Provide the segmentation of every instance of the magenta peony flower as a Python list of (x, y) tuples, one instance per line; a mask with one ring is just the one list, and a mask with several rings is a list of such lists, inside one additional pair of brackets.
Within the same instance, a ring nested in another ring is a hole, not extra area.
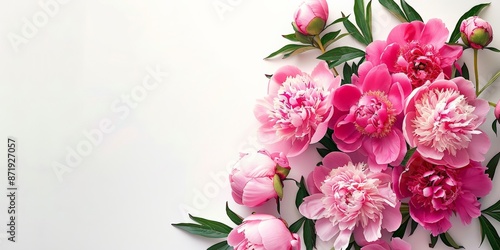
[(292, 66), (286, 66), (279, 69), (272, 77), (269, 84), (269, 94), (265, 99), (259, 100), (254, 111), (256, 117), (261, 124), (259, 131), (259, 137), (262, 143), (266, 144), (268, 150), (276, 152), (285, 152), (289, 157), (296, 156), (305, 151), (310, 143), (316, 143), (323, 137), (327, 130), (329, 121), (333, 114), (332, 98), (333, 92), (340, 84), (340, 78), (335, 78), (325, 62), (320, 62), (313, 71), (311, 76)]
[(391, 186), (391, 175), (387, 173), (373, 173), (365, 163), (354, 164), (346, 153), (334, 152), (327, 155), (323, 160), (324, 165), (316, 168), (309, 176), (315, 186), (311, 191), (312, 195), (305, 198), (299, 209), (300, 213), (310, 219), (316, 220), (316, 232), (320, 239), (326, 241), (335, 238), (334, 249), (345, 249), (348, 245), (352, 234), (359, 235), (369, 242), (377, 241), (381, 236), (381, 227), (394, 232), (400, 225), (401, 221), (400, 204)]
[(368, 156), (368, 164), (373, 170), (380, 171), (386, 168), (388, 164), (399, 165), (406, 152), (406, 146), (401, 129), (402, 116), (405, 100), (412, 90), (410, 82), (404, 74), (390, 74), (385, 64), (374, 66), (369, 62), (364, 62), (359, 68), (359, 76), (353, 75), (352, 80), (353, 84), (345, 85), (338, 88), (334, 94), (333, 103), (335, 107), (335, 115), (330, 122), (330, 126), (334, 131), (332, 138), (340, 149), (345, 152), (352, 152), (361, 148), (362, 152)]
[(483, 123), (489, 110), (488, 101), (476, 98), (473, 83), (461, 77), (445, 81), (441, 75), (436, 81), (428, 83), (413, 91), (407, 102), (403, 127), (404, 136), (411, 147), (417, 147), (417, 151), (430, 162), (435, 164), (446, 165), (457, 168), (466, 166), (470, 160), (483, 162), (485, 153), (489, 150), (490, 142), (488, 136), (480, 130), (479, 126)]
[(390, 244), (382, 240), (379, 240), (375, 242), (369, 244), (362, 247), (361, 250), (411, 250), (411, 245), (405, 241), (399, 238), (393, 238)]
[(301, 33), (305, 35), (316, 35), (320, 34), (323, 30), (327, 21), (329, 15), (329, 11), (328, 6), (326, 0), (305, 0), (299, 7), (295, 13), (294, 18), (294, 25), (297, 30)]
[(460, 28), (461, 36), (463, 42), (474, 49), (482, 49), (491, 43), (493, 36), (493, 30), (490, 24), (486, 21), (482, 19), (477, 16), (472, 16), (462, 21)]
[(492, 188), (492, 183), (485, 171), (486, 169), (478, 162), (472, 161), (466, 166), (462, 168), (454, 168), (443, 165), (438, 165), (427, 162), (417, 151), (408, 162), (406, 170), (401, 166), (396, 168), (393, 173), (394, 187), (399, 199), (410, 197), (409, 205), (410, 215), (412, 218), (435, 236), (444, 232), (451, 228), (449, 217), (454, 213), (459, 215), (463, 224), (470, 224), (472, 218), (476, 218), (481, 215), (480, 204), (477, 199), (488, 194)]
[(414, 88), (421, 86), (427, 81), (432, 81), (436, 79), (439, 74), (444, 73), (447, 78), (451, 78), (452, 68), (453, 63), (461, 57), (462, 53), (462, 47), (457, 45), (445, 45), (449, 32), (442, 21), (438, 19), (431, 19), (425, 24), (419, 21), (415, 21), (410, 23), (404, 23), (397, 26), (391, 31), (386, 41), (376, 41), (367, 46), (366, 53), (366, 59), (375, 65), (382, 64), (387, 65), (391, 73), (404, 73), (409, 77)]
[(229, 245), (233, 247), (236, 250), (259, 249), (266, 250), (300, 250), (301, 247), (299, 235), (291, 233), (283, 221), (271, 215), (263, 214), (253, 214), (244, 219), (242, 224), (233, 229), (229, 234), (227, 240)]
[(250, 207), (255, 207), (261, 205), (270, 199), (277, 198), (282, 195), (282, 182), (286, 177), (290, 170), (289, 164), (287, 158), (281, 153), (275, 153), (271, 154), (266, 151), (262, 150), (256, 153), (243, 155), (239, 162), (238, 166), (234, 169), (230, 175), (230, 182), (232, 190), (232, 196), (236, 203)]

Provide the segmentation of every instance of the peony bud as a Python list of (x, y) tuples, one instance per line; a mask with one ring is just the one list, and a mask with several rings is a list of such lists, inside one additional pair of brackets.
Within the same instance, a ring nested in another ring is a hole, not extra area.
[(299, 7), (295, 13), (294, 20), (293, 24), (297, 31), (305, 35), (316, 35), (320, 34), (323, 30), (327, 21), (329, 13), (328, 6), (326, 0), (305, 0)]
[(498, 122), (499, 121), (500, 123), (500, 100), (499, 100), (496, 105), (496, 106), (494, 110), (494, 114)]
[(466, 45), (471, 47), (474, 49), (482, 49), (492, 42), (493, 36), (493, 31), (491, 25), (486, 21), (476, 16), (473, 16), (466, 19), (462, 22), (460, 27), (461, 37), (463, 41)]

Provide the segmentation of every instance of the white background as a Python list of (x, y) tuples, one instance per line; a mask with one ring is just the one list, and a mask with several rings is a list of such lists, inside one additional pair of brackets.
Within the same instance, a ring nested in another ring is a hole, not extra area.
[[(257, 126), (252, 110), (256, 100), (266, 95), (267, 79), (263, 76), (286, 64), (297, 65), (308, 73), (317, 62), (313, 58), (319, 55), (316, 50), (291, 59), (262, 60), (271, 52), (287, 43), (280, 35), (290, 33), (293, 14), (300, 1), (228, 0), (186, 1), (144, 0), (72, 0), (59, 3), (48, 12), (36, 1), (0, 0), (0, 142), (1, 162), (0, 188), (6, 190), (7, 136), (17, 137), (18, 157), (17, 243), (6, 241), (7, 197), (0, 191), (0, 249), (80, 250), (87, 249), (203, 249), (218, 241), (192, 236), (172, 227), (171, 223), (188, 222), (187, 213), (231, 223), (225, 216), (224, 206), (227, 199), (232, 208), (245, 216), (254, 211), (274, 213), (272, 202), (259, 209), (246, 209), (232, 202), (226, 172), (238, 158), (238, 152), (255, 148), (254, 134)], [(435, 17), (442, 18), (451, 31), (460, 16), (480, 0), (413, 1), (408, 1), (421, 13), (424, 20)], [(479, 249), (480, 232), (477, 220), (467, 227), (461, 226), (459, 220), (453, 218), (454, 228), (450, 231), (457, 241), (468, 249)], [(373, 8), (375, 39), (384, 39), (397, 21), (374, 0)], [(481, 50), (481, 82), (485, 83), (500, 67), (498, 54)], [(292, 159), (292, 177), (297, 178), (309, 171), (319, 159), (311, 149), (307, 159)], [(299, 217), (292, 204), (296, 188), (292, 183), (286, 183), (286, 197), (283, 203), (283, 217), (291, 223)], [(329, 1), (331, 20), (352, 12), (352, 1)], [(500, 32), (500, 22), (496, 15), (500, 10), (500, 4), (495, 2), (481, 14)], [(427, 249), (428, 234), (420, 229), (408, 240), (419, 249)], [(496, 178), (493, 192), (482, 201), (487, 207), (500, 198), (499, 182)], [(164, 72), (156, 76), (160, 81), (148, 90), (142, 86), (144, 78), (154, 85), (150, 71)], [(483, 97), (495, 102), (499, 99), (498, 87), (493, 86)], [(53, 166), (68, 165), (67, 158), (73, 165), (70, 171), (57, 175)], [(492, 136), (492, 146), (487, 159), (500, 150), (499, 139)], [(108, 130), (100, 138), (95, 134), (103, 122)], [(349, 38), (344, 38), (339, 44), (360, 45)], [(85, 154), (79, 159), (71, 155), (79, 148)], [(484, 127), (488, 132), (493, 116), (491, 112)], [(471, 62), (471, 52), (463, 54), (466, 61)], [(85, 135), (90, 133), (94, 135), (94, 145)], [(435, 249), (447, 249), (440, 242)], [(500, 48), (498, 38), (492, 45)], [(12, 44), (13, 37), (18, 39), (19, 44)], [(123, 100), (130, 97), (130, 107)], [(486, 242), (480, 249), (490, 249)], [(325, 244), (320, 244), (321, 249), (328, 249)], [(341, 29), (340, 24), (331, 29)]]

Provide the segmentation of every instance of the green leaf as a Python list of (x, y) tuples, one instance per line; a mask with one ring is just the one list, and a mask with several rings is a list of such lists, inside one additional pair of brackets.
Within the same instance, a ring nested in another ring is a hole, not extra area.
[[(367, 5), (366, 11), (366, 15), (365, 19), (367, 23), (369, 31), (370, 31), (370, 35), (372, 35), (372, 4), (372, 0), (370, 0)], [(373, 37), (371, 36), (372, 41), (373, 41)]]
[(439, 235), (441, 239), (446, 246), (451, 247), (455, 249), (464, 249), (464, 247), (457, 244), (452, 237), (448, 232), (447, 232)]
[(331, 151), (339, 151), (338, 147), (337, 146), (333, 140), (328, 136), (330, 135), (325, 134), (325, 136), (319, 141), (323, 146)]
[(283, 59), (285, 59), (291, 56), (297, 55), (306, 51), (311, 50), (316, 48), (312, 46), (307, 46), (305, 47), (299, 48), (291, 52), (285, 53), (283, 57)]
[(488, 162), (487, 167), (486, 173), (489, 175), (490, 179), (493, 179), (496, 171), (496, 169), (500, 159), (500, 153), (498, 153)]
[(302, 204), (304, 198), (308, 196), (309, 196), (309, 194), (306, 188), (305, 184), (305, 180), (303, 176), (301, 177), (300, 186), (297, 192), (295, 203), (297, 208), (299, 208), (300, 204)]
[(326, 48), (332, 44), (333, 43), (341, 39), (342, 38), (347, 36), (351, 34), (348, 33), (344, 33), (337, 36), (337, 37), (331, 40), (324, 44), (323, 43), (324, 48)]
[(467, 65), (464, 63), (462, 67), (462, 77), (468, 80), (470, 79), (469, 72)]
[(371, 31), (369, 28), (369, 25), (366, 19), (364, 0), (355, 0), (354, 3), (354, 9), (355, 19), (356, 23), (364, 37), (366, 42), (371, 43), (373, 40), (372, 36)]
[(353, 36), (356, 40), (365, 45), (368, 45), (369, 43), (367, 40), (361, 33), (358, 29), (350, 20), (346, 18), (343, 22), (344, 26), (349, 33), (349, 34)]
[(479, 218), (481, 229), (482, 239), (481, 244), (483, 243), (485, 235), (488, 240), (493, 250), (494, 249), (500, 249), (500, 238), (494, 226), (490, 223), (488, 219), (482, 215)]
[(407, 226), (409, 221), (410, 216), (407, 214), (403, 216), (402, 222), (400, 226), (392, 235), (393, 238), (403, 238), (406, 231)]
[(326, 25), (324, 29), (326, 30), (329, 27), (334, 24), (342, 22), (347, 19), (348, 19), (349, 16), (344, 16), (335, 20), (331, 23), (327, 25)]
[(500, 50), (496, 48), (492, 47), (486, 47), (484, 48), (495, 52), (500, 52)]
[(492, 212), (500, 210), (500, 200), (496, 202), (496, 203), (489, 207), (481, 211), (484, 212)]
[(351, 78), (353, 73), (352, 70), (351, 66), (346, 63), (344, 63), (343, 70), (343, 82), (344, 84), (349, 83), (351, 83)]
[(314, 247), (315, 249), (316, 241), (316, 237), (315, 224), (313, 220), (307, 219), (306, 219), (304, 223), (303, 238), (306, 248), (306, 250), (312, 250)]
[(218, 243), (217, 243), (208, 248), (207, 250), (230, 250), (234, 249), (232, 247), (228, 245), (227, 241), (223, 241)]
[(303, 217), (301, 218), (295, 222), (290, 226), (289, 227), (290, 232), (295, 233), (297, 233), (300, 229), (307, 218), (305, 217)]
[(492, 124), (492, 129), (496, 136), (497, 134), (498, 136), (497, 131), (497, 125), (498, 121), (495, 119)]
[(494, 219), (500, 222), (500, 213), (498, 212), (494, 213), (496, 212), (484, 212), (484, 214), (488, 215)]
[(463, 20), (467, 18), (472, 16), (476, 16), (486, 7), (491, 3), (483, 3), (485, 4), (480, 4), (473, 7), (468, 11), (461, 16), (457, 22), (453, 31), (450, 36), (449, 43), (453, 43), (457, 42), (461, 35), (460, 32), (460, 27)]
[(324, 54), (316, 58), (318, 59), (327, 61), (331, 61), (331, 63), (329, 63), (330, 67), (334, 67), (339, 65), (343, 63), (356, 58), (363, 57), (365, 54), (365, 52), (359, 49), (351, 47), (345, 46), (341, 46), (343, 47), (337, 47), (324, 53)]
[(327, 155), (332, 152), (331, 150), (322, 148), (316, 148), (317, 151), (319, 155), (323, 158)]
[(423, 23), (423, 19), (422, 18), (415, 9), (404, 0), (401, 0), (400, 2), (403, 10), (407, 17), (407, 19), (409, 22), (414, 21), (422, 21)]
[(409, 236), (410, 236), (414, 233), (418, 226), (418, 223), (414, 220), (410, 218), (411, 222), (411, 230)]
[(330, 32), (326, 34), (321, 37), (321, 43), (324, 45), (331, 40), (335, 39), (340, 33), (341, 31), (340, 30), (336, 31)]
[(189, 233), (209, 238), (224, 238), (228, 236), (228, 233), (224, 233), (214, 230), (208, 226), (190, 223), (179, 223), (177, 224), (173, 224), (171, 225), (175, 227), (185, 231)]
[(276, 56), (280, 54), (284, 54), (286, 53), (295, 51), (301, 48), (308, 47), (312, 47), (309, 45), (291, 44), (290, 44), (283, 46), (283, 47), (267, 56), (265, 59), (268, 59)]
[(282, 36), (287, 39), (294, 42), (298, 42), (298, 38), (297, 40), (295, 33), (290, 33), (292, 34), (282, 35)]
[(408, 22), (408, 20), (407, 18), (401, 9), (394, 0), (379, 0), (379, 3), (383, 6), (400, 21), (403, 22)]
[(228, 205), (228, 202), (226, 202), (226, 213), (230, 220), (237, 225), (239, 225), (243, 222), (243, 218), (230, 209)]
[(437, 243), (438, 239), (438, 236), (434, 236), (431, 234), (430, 236), (431, 242), (429, 243), (429, 247), (432, 248), (434, 248)]
[(408, 161), (415, 152), (417, 148), (417, 147), (413, 148), (412, 148), (408, 150), (401, 164), (402, 166), (406, 166), (406, 165)]
[(190, 213), (189, 216), (192, 220), (210, 228), (214, 230), (219, 232), (228, 234), (231, 232), (232, 228), (220, 222), (215, 221), (202, 218), (193, 216)]

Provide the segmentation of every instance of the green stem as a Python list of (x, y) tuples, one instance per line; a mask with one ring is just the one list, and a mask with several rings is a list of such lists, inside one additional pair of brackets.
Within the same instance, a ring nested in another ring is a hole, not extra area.
[(488, 102), (490, 106), (495, 108), (496, 106), (496, 104), (492, 102)]
[(479, 94), (479, 84), (478, 63), (478, 50), (476, 49), (474, 49), (474, 71), (475, 75), (476, 89), (476, 96), (480, 95)]
[[(320, 35), (316, 35), (315, 37), (314, 35), (314, 40), (319, 47), (320, 51), (321, 49), (322, 55), (326, 51), (323, 45), (319, 36)], [(333, 68), (332, 68), (335, 74), (335, 76), (338, 76), (339, 74), (335, 68), (334, 66)]]
[(480, 89), (477, 95), (478, 96), (497, 80), (500, 76), (500, 71), (496, 73), (488, 82), (484, 87)]

